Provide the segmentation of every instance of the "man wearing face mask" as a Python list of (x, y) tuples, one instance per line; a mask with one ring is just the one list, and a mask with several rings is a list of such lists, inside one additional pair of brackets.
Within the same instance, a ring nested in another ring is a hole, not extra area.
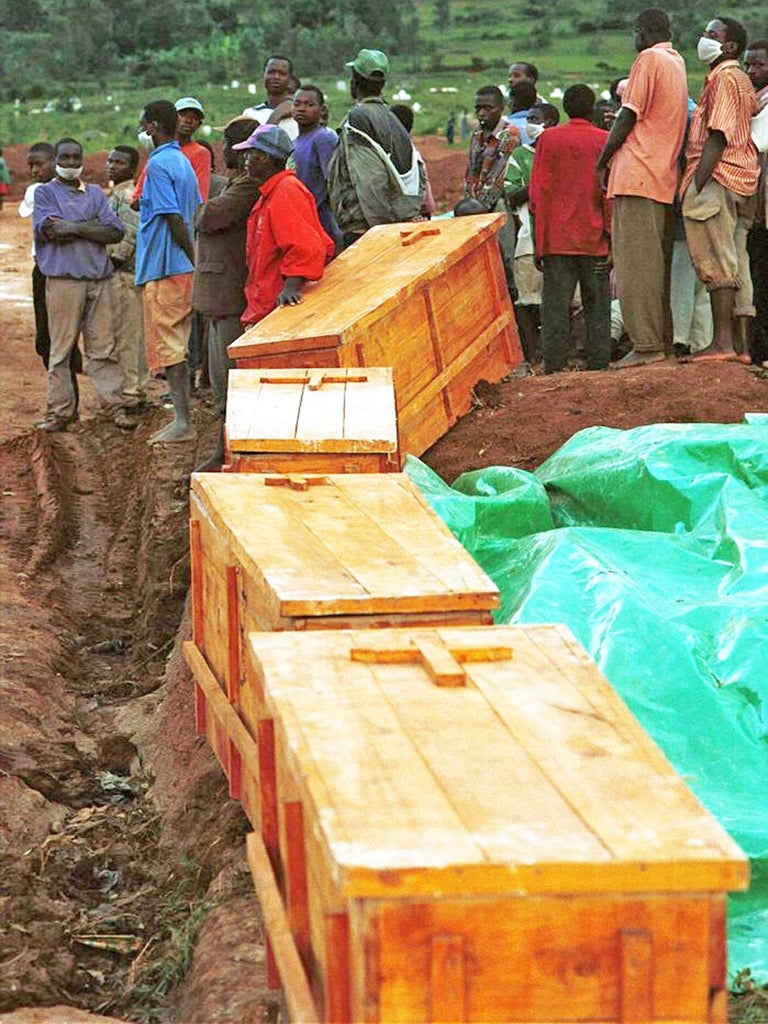
[[(699, 103), (692, 116), (686, 151), (686, 166), (680, 189), (687, 242), (695, 269), (709, 291), (714, 325), (712, 345), (695, 355), (693, 361), (752, 361), (746, 351), (748, 320), (755, 314), (747, 250), (747, 234), (755, 213), (759, 168), (756, 149), (751, 139), (751, 120), (757, 109), (754, 89), (747, 75), (740, 68), (737, 60), (746, 47), (746, 31), (740, 23), (727, 17), (711, 20), (698, 44), (698, 57), (710, 66)], [(734, 341), (739, 343), (740, 353), (735, 352)]]
[(55, 146), (55, 178), (36, 189), (33, 219), (37, 263), (46, 280), (46, 300), (50, 337), (47, 389), (47, 415), (36, 427), (47, 432), (63, 431), (75, 419), (76, 401), (70, 369), (71, 354), (81, 330), (87, 359), (86, 367), (101, 404), (120, 428), (133, 430), (136, 421), (123, 410), (123, 376), (116, 357), (113, 330), (110, 279), (114, 271), (105, 246), (120, 240), (124, 233), (123, 225), (111, 208), (102, 188), (82, 182), (83, 152), (79, 141), (64, 137)]
[(612, 252), (625, 327), (634, 348), (613, 367), (621, 369), (664, 360), (667, 344), (671, 347), (670, 274), (673, 239), (673, 204), (678, 182), (678, 160), (683, 142), (688, 112), (687, 80), (683, 58), (672, 48), (670, 23), (667, 14), (659, 8), (647, 8), (637, 16), (634, 32), (638, 55), (633, 64), (616, 120), (598, 161), (597, 170), (601, 177), (610, 163), (607, 194), (613, 199)]

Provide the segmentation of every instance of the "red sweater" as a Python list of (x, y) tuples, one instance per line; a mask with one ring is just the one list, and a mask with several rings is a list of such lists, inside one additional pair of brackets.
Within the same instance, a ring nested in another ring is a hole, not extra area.
[(246, 308), (241, 321), (246, 325), (256, 323), (275, 309), (277, 299), (287, 277), (301, 277), (312, 281), (322, 278), (325, 265), (334, 255), (335, 245), (320, 225), (314, 196), (298, 179), (292, 169), (276, 173), (261, 186), (261, 194), (249, 217), (246, 244), (246, 258), (248, 266), (248, 278), (245, 288)]
[(607, 132), (580, 118), (574, 118), (565, 124), (550, 128), (543, 132), (536, 143), (529, 188), (530, 209), (534, 219), (535, 247), (537, 256), (556, 255), (606, 256), (609, 251), (610, 221), (610, 204), (599, 185), (596, 173), (597, 161), (608, 136)]

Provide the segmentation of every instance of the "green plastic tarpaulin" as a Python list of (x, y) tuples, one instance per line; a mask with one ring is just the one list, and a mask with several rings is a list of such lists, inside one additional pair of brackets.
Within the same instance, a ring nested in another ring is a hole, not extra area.
[(687, 424), (654, 425), (625, 431), (598, 427), (578, 432), (533, 474), (510, 467), (494, 467), (463, 474), (449, 487), (423, 463), (409, 457), (405, 469), (437, 513), (493, 579), (502, 593), (497, 623), (565, 622), (689, 785), (750, 857), (752, 880), (749, 892), (732, 896), (729, 903), (729, 962), (731, 974), (749, 968), (755, 981), (768, 984), (768, 425), (764, 416), (750, 415), (745, 425)]

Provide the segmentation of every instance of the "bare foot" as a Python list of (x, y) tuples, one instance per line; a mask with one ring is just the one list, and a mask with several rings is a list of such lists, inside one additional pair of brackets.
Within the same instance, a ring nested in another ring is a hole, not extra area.
[(685, 361), (696, 362), (740, 362), (744, 364), (750, 364), (751, 360), (749, 356), (745, 354), (739, 354), (732, 348), (726, 348), (716, 343), (712, 343), (709, 347), (693, 354)]
[(188, 424), (179, 423), (175, 420), (148, 439), (147, 443), (152, 445), (156, 444), (175, 443), (179, 443), (194, 440), (196, 434), (194, 428)]
[(615, 362), (610, 364), (611, 369), (618, 370), (637, 367), (662, 361), (666, 358), (664, 353), (656, 352), (637, 352), (633, 350), (628, 353), (622, 358)]

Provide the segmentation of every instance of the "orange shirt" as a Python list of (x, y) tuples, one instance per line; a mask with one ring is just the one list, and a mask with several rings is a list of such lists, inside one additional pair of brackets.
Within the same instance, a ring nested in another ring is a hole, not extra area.
[(726, 139), (726, 146), (721, 158), (711, 176), (727, 189), (743, 196), (753, 195), (757, 190), (759, 167), (757, 151), (751, 139), (751, 120), (758, 108), (754, 90), (749, 78), (740, 68), (736, 60), (726, 60), (710, 71), (706, 77), (700, 101), (692, 116), (686, 152), (686, 166), (680, 190), (682, 196), (692, 180), (711, 129), (721, 131)]
[(608, 184), (608, 196), (625, 195), (640, 196), (671, 205), (676, 194), (678, 181), (678, 160), (682, 147), (688, 116), (688, 96), (684, 60), (669, 42), (660, 42), (640, 52), (632, 66), (621, 104), (636, 113), (636, 122), (623, 144), (612, 159)]

